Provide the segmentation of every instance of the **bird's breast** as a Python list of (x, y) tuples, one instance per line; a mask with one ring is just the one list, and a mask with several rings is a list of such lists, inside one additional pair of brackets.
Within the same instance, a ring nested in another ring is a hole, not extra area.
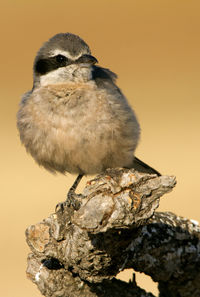
[[(86, 132), (90, 130), (96, 131), (100, 125), (109, 124), (108, 130), (112, 129), (112, 124), (116, 125), (116, 121), (114, 121), (115, 112), (111, 107), (112, 103), (109, 99), (108, 96), (104, 90), (100, 90), (93, 84), (66, 84), (64, 85), (50, 85), (37, 91), (33, 99), (30, 103), (31, 111), (37, 119), (34, 121), (45, 125), (44, 126), (44, 130), (46, 125), (50, 128), (50, 127), (62, 130), (66, 133), (70, 134), (74, 134), (74, 129), (84, 130)], [(104, 133), (107, 132), (105, 128)], [(81, 136), (79, 133), (79, 139)]]
[[(138, 125), (133, 113), (123, 102), (123, 98), (116, 98), (109, 94), (104, 90), (100, 90), (92, 83), (90, 84), (73, 84), (51, 85), (35, 90), (26, 101), (19, 111), (18, 122), (21, 138), (27, 149), (32, 155), (38, 163), (50, 170), (63, 172), (67, 171), (72, 172), (97, 173), (108, 167), (122, 166), (124, 161), (124, 166), (130, 161), (131, 155), (136, 145), (138, 137)], [(118, 151), (118, 159), (125, 159), (118, 162), (116, 156)], [(123, 156), (127, 151), (127, 158)], [(116, 162), (112, 160), (115, 158)]]

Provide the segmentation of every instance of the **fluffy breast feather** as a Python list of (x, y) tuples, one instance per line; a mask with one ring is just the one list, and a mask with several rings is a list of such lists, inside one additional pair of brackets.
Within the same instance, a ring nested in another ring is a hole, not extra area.
[(102, 171), (109, 167), (126, 166), (132, 161), (134, 151), (138, 141), (139, 135), (139, 125), (133, 112), (123, 96), (120, 92), (113, 94), (108, 93), (105, 89), (99, 89), (95, 83), (91, 82), (92, 83), (76, 84), (49, 85), (35, 90), (23, 101), (18, 114), (18, 126), (22, 143), (39, 164), (52, 171), (59, 171), (63, 173), (66, 171), (77, 173), (94, 173)]

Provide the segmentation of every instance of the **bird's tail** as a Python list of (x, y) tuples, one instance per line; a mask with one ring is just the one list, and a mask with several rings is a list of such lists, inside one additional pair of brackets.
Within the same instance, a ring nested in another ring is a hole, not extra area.
[(140, 172), (152, 174), (158, 174), (156, 175), (161, 176), (161, 174), (156, 170), (142, 161), (136, 157), (134, 157), (133, 166), (133, 168), (139, 171)]

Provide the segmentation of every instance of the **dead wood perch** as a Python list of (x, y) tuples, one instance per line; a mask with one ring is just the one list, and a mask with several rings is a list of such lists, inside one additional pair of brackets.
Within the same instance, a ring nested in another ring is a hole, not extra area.
[(118, 272), (126, 268), (131, 268), (150, 275), (154, 281), (158, 283), (159, 292), (161, 297), (195, 297), (200, 296), (200, 228), (197, 223), (177, 216), (169, 212), (163, 213), (154, 212), (159, 204), (159, 200), (162, 195), (172, 190), (176, 183), (175, 176), (160, 176), (140, 173), (136, 170), (119, 169), (110, 169), (89, 182), (81, 195), (76, 197), (79, 208), (76, 212), (70, 207), (65, 206), (63, 211), (61, 208), (38, 224), (30, 226), (26, 231), (27, 242), (32, 252), (28, 257), (27, 276), (36, 284), (43, 295), (54, 297), (101, 296), (108, 297), (121, 296), (125, 297), (130, 296), (144, 297), (153, 295), (138, 287), (134, 279), (129, 284), (113, 278)]

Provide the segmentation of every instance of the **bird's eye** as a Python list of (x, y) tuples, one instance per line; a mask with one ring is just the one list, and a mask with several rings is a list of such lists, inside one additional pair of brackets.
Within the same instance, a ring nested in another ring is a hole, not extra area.
[(64, 56), (60, 54), (56, 56), (56, 60), (58, 63), (62, 63), (67, 61), (67, 58)]

